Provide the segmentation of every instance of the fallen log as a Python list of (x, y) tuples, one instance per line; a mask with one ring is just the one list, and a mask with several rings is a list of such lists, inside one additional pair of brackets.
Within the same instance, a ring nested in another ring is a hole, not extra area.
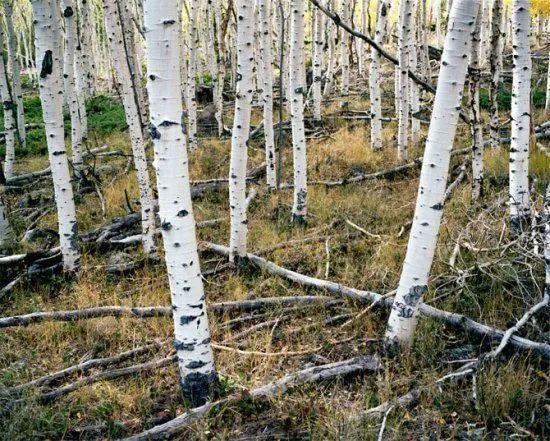
[[(0, 328), (4, 328), (21, 326), (25, 326), (46, 321), (63, 321), (61, 322), (107, 317), (121, 317), (123, 316), (141, 318), (162, 317), (168, 317), (172, 315), (172, 308), (167, 306), (133, 307), (109, 306), (73, 310), (36, 312), (22, 315), (0, 318)], [(288, 306), (304, 303), (308, 304), (314, 301), (326, 303), (335, 300), (327, 296), (297, 296), (295, 297), (268, 297), (270, 298), (215, 303), (207, 306), (214, 312), (251, 311), (275, 305)]]
[(76, 373), (84, 373), (95, 368), (108, 366), (119, 363), (133, 357), (147, 353), (154, 349), (160, 348), (161, 342), (155, 342), (150, 344), (126, 351), (114, 356), (87, 360), (87, 361), (77, 364), (56, 372), (42, 376), (31, 381), (6, 389), (6, 394), (13, 394), (18, 393), (25, 389), (33, 387), (50, 385)]
[[(355, 289), (331, 281), (319, 279), (298, 273), (279, 266), (272, 262), (252, 254), (247, 254), (247, 259), (261, 269), (301, 285), (321, 289), (333, 294), (363, 303), (375, 303), (390, 308), (393, 302), (393, 297), (384, 297), (377, 293)], [(420, 314), (438, 320), (453, 327), (492, 341), (501, 341), (504, 336), (504, 331), (479, 323), (474, 320), (463, 315), (441, 310), (424, 303), (419, 306)], [(514, 335), (510, 337), (509, 343), (517, 349), (530, 351), (545, 359), (550, 359), (550, 345), (546, 343), (536, 342)], [(221, 245), (210, 243), (202, 243), (204, 249), (226, 256), (229, 255), (229, 248)]]
[[(375, 373), (382, 370), (382, 365), (376, 357), (356, 357), (348, 360), (312, 367), (288, 374), (280, 379), (250, 391), (244, 398), (249, 398), (255, 401), (265, 401), (285, 393), (292, 388), (308, 384), (365, 373)], [(218, 409), (223, 406), (243, 400), (243, 394), (236, 394), (204, 405), (193, 409), (165, 423), (125, 439), (125, 441), (136, 441), (169, 439), (181, 433), (186, 427), (199, 420), (214, 409)]]

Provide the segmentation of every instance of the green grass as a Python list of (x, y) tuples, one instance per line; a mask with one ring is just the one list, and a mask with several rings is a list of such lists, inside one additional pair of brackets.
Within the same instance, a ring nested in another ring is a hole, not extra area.
[[(104, 95), (98, 95), (89, 99), (86, 104), (88, 118), (89, 138), (103, 137), (110, 133), (123, 131), (127, 127), (124, 110), (122, 105), (118, 99)], [(26, 124), (39, 124), (40, 127), (27, 130), (27, 146), (25, 150), (16, 145), (16, 156), (19, 157), (33, 155), (44, 155), (47, 151), (45, 132), (43, 127), (42, 110), (39, 95), (30, 95), (24, 97), (24, 103)], [(65, 135), (69, 136), (71, 127), (69, 114), (65, 113), (64, 117), (65, 127)], [(4, 131), (3, 120), (3, 109), (0, 109), (0, 131)], [(0, 148), (0, 155), (3, 155), (5, 151), (3, 144)]]

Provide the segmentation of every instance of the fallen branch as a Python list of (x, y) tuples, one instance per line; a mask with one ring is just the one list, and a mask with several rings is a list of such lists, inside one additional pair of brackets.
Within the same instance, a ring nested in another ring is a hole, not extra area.
[(54, 373), (43, 376), (23, 384), (9, 388), (5, 391), (9, 394), (17, 393), (25, 389), (33, 387), (49, 385), (73, 374), (86, 372), (94, 368), (107, 366), (119, 363), (133, 357), (147, 353), (154, 349), (160, 348), (161, 344), (160, 342), (154, 342), (154, 343), (146, 345), (130, 350), (126, 351), (114, 356), (89, 360), (69, 367)]
[[(104, 306), (99, 307), (74, 310), (56, 311), (36, 312), (22, 315), (0, 318), (0, 328), (23, 326), (46, 321), (71, 321), (107, 317), (120, 317), (124, 316), (140, 318), (161, 317), (170, 317), (172, 313), (171, 307), (167, 306), (135, 307)], [(208, 306), (213, 312), (246, 311), (258, 310), (270, 305), (275, 305), (288, 306), (303, 303), (309, 304), (310, 302), (317, 301), (326, 303), (334, 300), (333, 298), (321, 296), (299, 296), (295, 297), (273, 297), (260, 299), (215, 303)]]
[[(271, 274), (275, 274), (301, 285), (318, 288), (339, 296), (364, 303), (372, 303), (378, 301), (387, 308), (393, 304), (393, 297), (381, 299), (382, 295), (373, 292), (360, 290), (348, 287), (341, 284), (304, 275), (298, 273), (279, 266), (274, 263), (255, 255), (247, 254), (247, 259), (255, 265)], [(476, 335), (483, 338), (488, 338), (492, 340), (501, 340), (504, 335), (503, 331), (477, 322), (463, 315), (438, 309), (423, 303), (419, 308), (421, 314), (441, 321), (451, 326)], [(518, 336), (512, 336), (509, 343), (518, 349), (531, 351), (546, 359), (550, 359), (550, 345), (546, 343), (535, 342)], [(209, 243), (203, 243), (203, 247), (211, 251), (225, 256), (229, 254), (229, 248), (220, 245)]]
[[(357, 375), (368, 372), (377, 373), (383, 368), (380, 362), (376, 357), (358, 357), (352, 359), (309, 368), (288, 374), (281, 378), (251, 391), (249, 395), (252, 400), (259, 401), (265, 401), (285, 393), (290, 389), (307, 384), (334, 379), (346, 376)], [(232, 396), (198, 407), (178, 416), (172, 420), (130, 437), (124, 441), (137, 441), (167, 439), (171, 438), (179, 434), (187, 427), (200, 419), (212, 410), (241, 400), (243, 395), (232, 395)]]

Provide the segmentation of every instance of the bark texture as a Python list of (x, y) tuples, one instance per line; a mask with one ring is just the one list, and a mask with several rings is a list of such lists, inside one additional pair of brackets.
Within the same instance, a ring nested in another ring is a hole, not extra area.
[(183, 114), (182, 100), (179, 92), (182, 86), (180, 72), (180, 19), (178, 0), (144, 0), (144, 10), (147, 50), (148, 91), (151, 117), (151, 137), (154, 143), (155, 165), (158, 187), (159, 211), (172, 303), (175, 337), (174, 344), (177, 354), (182, 390), (185, 399), (196, 405), (204, 404), (216, 379), (213, 355), (210, 343), (210, 334), (198, 253), (189, 177), (187, 152), (182, 120)]

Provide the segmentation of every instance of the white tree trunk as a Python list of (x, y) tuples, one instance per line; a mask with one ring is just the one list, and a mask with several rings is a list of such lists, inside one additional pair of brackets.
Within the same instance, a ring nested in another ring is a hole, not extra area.
[(125, 55), (124, 42), (118, 6), (115, 0), (104, 0), (104, 13), (105, 25), (111, 51), (111, 56), (116, 73), (116, 80), (120, 86), (131, 142), (134, 162), (140, 194), (140, 198), (142, 218), (142, 229), (143, 245), (145, 253), (151, 255), (156, 252), (154, 237), (155, 225), (155, 218), (153, 196), (147, 164), (145, 149), (145, 143), (137, 95), (134, 88), (128, 60)]
[[(382, 114), (380, 80), (381, 57), (377, 49), (371, 48), (371, 59), (369, 85), (371, 110), (371, 146), (373, 150), (378, 150), (382, 149)], [(382, 45), (384, 38), (390, 7), (390, 3), (385, 0), (379, 0), (378, 7), (376, 30), (374, 39), (377, 44)]]
[(531, 111), (530, 99), (531, 95), (531, 70), (532, 66), (530, 44), (530, 7), (529, 0), (513, 0), (512, 5), (513, 41), (512, 45), (513, 51), (513, 76), (511, 114), (512, 123), (511, 128), (510, 162), (509, 167), (510, 197), (510, 222), (511, 230), (516, 233), (521, 231), (523, 223), (530, 218), (530, 205), (528, 171), (530, 135)]
[(398, 105), (398, 134), (397, 138), (398, 150), (398, 159), (402, 161), (406, 160), (408, 156), (408, 132), (410, 108), (408, 70), (409, 72), (409, 45), (412, 10), (412, 0), (403, 0), (399, 2), (398, 54), (399, 68), (397, 101)]
[(469, 112), (472, 136), (472, 199), (475, 201), (479, 199), (482, 193), (483, 187), (483, 137), (481, 116), (480, 103), (480, 78), (481, 74), (480, 67), (480, 48), (481, 44), (480, 29), (483, 22), (478, 14), (472, 40), (472, 47), (470, 65), (468, 90)]
[(214, 97), (215, 101), (216, 112), (215, 116), (218, 126), (218, 135), (221, 137), (224, 131), (223, 118), (223, 96), (225, 77), (225, 62), (224, 64), (225, 50), (224, 37), (222, 34), (221, 22), (222, 18), (221, 11), (221, 0), (214, 0), (214, 11), (215, 29), (217, 52), (216, 50), (217, 74), (217, 78), (215, 85), (216, 92)]
[(434, 256), (441, 220), (450, 159), (458, 119), (471, 45), (471, 39), (480, 3), (480, 0), (454, 0), (449, 19), (449, 24), (443, 52), (434, 105), (425, 150), (413, 223), (402, 273), (386, 330), (386, 341), (388, 346), (410, 347), (417, 321), (418, 307), (427, 288), (428, 278)]
[(266, 181), (270, 189), (274, 190), (276, 186), (275, 153), (275, 146), (273, 124), (273, 80), (272, 57), (272, 49), (271, 45), (272, 41), (271, 32), (272, 23), (271, 14), (271, 0), (258, 0), (260, 48), (261, 53), (260, 60), (260, 65), (262, 73), (261, 77), (263, 81), (262, 91), (263, 107), (263, 120), (265, 140), (266, 164)]
[(81, 114), (82, 108), (80, 101), (81, 96), (77, 93), (75, 73), (75, 56), (77, 44), (77, 38), (76, 11), (73, 0), (61, 0), (62, 13), (64, 18), (65, 28), (64, 74), (64, 84), (66, 100), (68, 105), (71, 121), (71, 138), (73, 165), (76, 171), (81, 168), (83, 161), (82, 150), (83, 146), (84, 136), (82, 121), (83, 117)]
[(89, 0), (80, 0), (80, 10), (81, 14), (80, 25), (80, 42), (81, 50), (80, 52), (83, 69), (82, 74), (82, 87), (86, 97), (90, 96), (94, 93), (96, 85), (96, 74), (95, 70), (96, 66), (96, 58), (94, 52), (94, 42), (97, 38), (94, 26), (89, 26), (93, 21)]
[[(342, 28), (340, 28), (340, 43), (339, 41), (340, 49), (341, 82), (341, 97), (340, 108), (347, 108), (349, 104), (350, 69), (349, 66), (349, 50), (350, 34)], [(341, 18), (344, 23), (350, 23), (350, 5), (348, 0), (341, 0)]]
[[(368, 0), (361, 0), (361, 14), (360, 29), (363, 34), (368, 35), (367, 23), (368, 19)], [(364, 40), (358, 38), (357, 43), (358, 69), (358, 72), (361, 77), (364, 75), (364, 57), (365, 53), (364, 48)]]
[(500, 81), (500, 77), (502, 66), (502, 59), (501, 54), (503, 50), (503, 34), (502, 30), (503, 22), (503, 11), (502, 0), (493, 0), (492, 13), (490, 46), (489, 61), (489, 68), (491, 77), (489, 87), (489, 101), (490, 137), (491, 147), (495, 149), (499, 147), (499, 122), (498, 99), (498, 93)]
[(4, 196), (4, 188), (3, 184), (0, 184), (0, 250), (10, 243), (11, 228), (9, 222), (7, 206)]
[(306, 87), (302, 73), (304, 64), (303, 54), (304, 40), (304, 2), (300, 0), (291, 0), (291, 17), (290, 84), (289, 97), (291, 104), (291, 115), (294, 173), (294, 195), (292, 213), (293, 222), (304, 223), (306, 219), (307, 209), (307, 165), (305, 131), (303, 113), (304, 115), (304, 98)]
[[(408, 85), (410, 97), (411, 130), (411, 140), (414, 145), (417, 145), (420, 139), (420, 120), (412, 115), (416, 113), (420, 110), (420, 94), (418, 85), (408, 78)], [(420, 40), (418, 37), (417, 14), (412, 8), (411, 13), (411, 23), (408, 42), (409, 62), (409, 68), (415, 72), (418, 72), (418, 54), (417, 49), (419, 46)]]
[(313, 25), (314, 29), (313, 48), (313, 92), (313, 118), (319, 122), (322, 118), (321, 112), (322, 102), (322, 83), (323, 75), (322, 71), (323, 63), (323, 48), (324, 44), (323, 33), (324, 29), (323, 20), (324, 15), (320, 9), (315, 7), (313, 13)]
[[(16, 106), (13, 100), (8, 79), (7, 69), (5, 64), (4, 57), (0, 55), (0, 98), (2, 102), (4, 125), (5, 149), (5, 161), (3, 167), (3, 172), (6, 178), (11, 178), (13, 175), (13, 170), (15, 159), (15, 143), (17, 132), (15, 119), (14, 115)], [(4, 46), (4, 36), (1, 25), (0, 27), (0, 51), (1, 53)]]
[(189, 150), (194, 150), (198, 147), (197, 134), (197, 114), (196, 91), (197, 63), (198, 37), (197, 23), (198, 13), (198, 1), (192, 0), (189, 4), (188, 44), (187, 86), (187, 130), (189, 146)]
[(547, 114), (550, 110), (550, 53), (548, 54), (549, 58), (547, 70), (547, 79), (546, 92), (545, 111)]
[(5, 19), (7, 35), (8, 61), (12, 77), (12, 96), (16, 105), (17, 125), (17, 129), (19, 145), (24, 148), (26, 147), (26, 134), (24, 110), (20, 71), (21, 67), (17, 55), (17, 42), (13, 22), (13, 7), (12, 9), (13, 0), (4, 0)]
[(237, 258), (246, 256), (247, 230), (246, 185), (247, 145), (249, 137), (251, 109), (253, 94), (253, 46), (252, 42), (254, 34), (254, 5), (246, 0), (236, 0), (236, 12), (239, 19), (237, 23), (237, 60), (235, 113), (233, 124), (230, 165), (229, 190), (230, 212), (230, 261), (234, 262)]
[(181, 23), (177, 0), (145, 0), (144, 5), (147, 51), (148, 92), (150, 104), (151, 136), (154, 144), (155, 166), (158, 185), (159, 215), (161, 221), (166, 263), (171, 293), (175, 336), (174, 346), (177, 351), (181, 385), (184, 398), (189, 400), (196, 406), (204, 404), (216, 378), (203, 285), (201, 275), (190, 187), (187, 152), (182, 121), (183, 110), (181, 96), (180, 57), (181, 53), (179, 40)]
[(54, 0), (32, 0), (32, 4), (35, 29), (36, 64), (40, 69), (39, 87), (52, 177), (57, 208), (60, 242), (63, 259), (64, 270), (68, 272), (76, 271), (79, 267), (80, 255), (74, 198), (64, 138), (63, 108), (63, 85), (62, 81), (63, 67), (62, 55), (59, 50), (61, 37), (59, 11)]

